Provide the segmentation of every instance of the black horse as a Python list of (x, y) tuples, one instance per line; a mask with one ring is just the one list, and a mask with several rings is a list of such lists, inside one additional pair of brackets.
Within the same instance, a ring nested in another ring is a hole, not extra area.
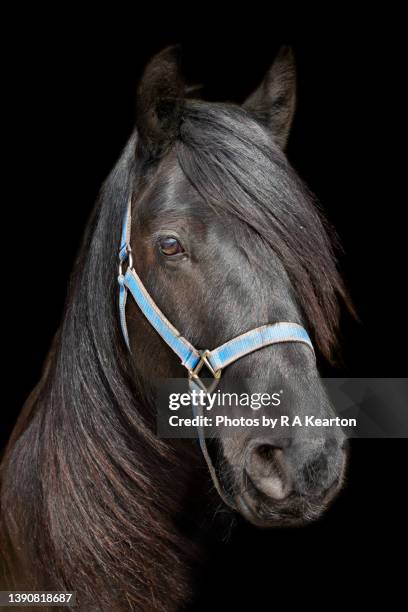
[[(130, 197), (132, 208), (131, 233), (135, 268), (157, 305), (195, 347), (214, 347), (256, 326), (286, 320), (304, 325), (312, 337), (319, 359), (332, 359), (335, 350), (340, 302), (348, 300), (338, 272), (327, 227), (311, 196), (286, 159), (284, 152), (295, 108), (295, 70), (291, 50), (282, 49), (260, 87), (241, 105), (213, 103), (191, 98), (180, 74), (177, 49), (170, 48), (157, 55), (148, 65), (137, 92), (137, 126), (117, 164), (106, 181), (90, 221), (72, 279), (63, 322), (53, 344), (40, 382), (29, 398), (11, 438), (2, 464), (1, 539), (5, 588), (76, 590), (81, 609), (179, 610), (189, 598), (191, 566), (198, 552), (192, 521), (186, 531), (186, 518), (201, 508), (208, 485), (207, 470), (195, 440), (164, 441), (154, 433), (155, 400), (151, 380), (186, 376), (182, 366), (131, 300), (127, 311), (131, 353), (127, 349), (120, 331), (117, 297), (117, 255), (123, 217)], [(318, 518), (341, 486), (346, 456), (343, 434), (331, 431), (307, 438), (295, 433), (289, 441), (271, 430), (270, 434), (243, 436), (217, 441), (212, 453), (216, 475), (235, 509), (251, 522), (260, 526), (297, 524)], [(257, 391), (285, 384), (290, 396), (286, 413), (332, 416), (332, 409), (318, 375), (312, 352), (304, 345), (286, 343), (258, 350), (229, 366), (223, 380), (243, 379), (249, 392), (256, 373)]]

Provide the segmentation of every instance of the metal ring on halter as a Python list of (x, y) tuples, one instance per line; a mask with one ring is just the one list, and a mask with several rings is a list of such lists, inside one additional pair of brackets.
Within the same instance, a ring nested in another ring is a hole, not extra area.
[(196, 378), (203, 367), (205, 365), (209, 371), (210, 371), (214, 378), (219, 379), (221, 376), (221, 369), (214, 370), (207, 358), (211, 351), (207, 349), (208, 350), (200, 351), (200, 359), (196, 366), (189, 370), (190, 377)]
[(133, 263), (132, 250), (130, 246), (126, 246), (126, 252), (127, 256), (126, 259), (120, 261), (119, 264), (119, 275), (123, 277), (123, 272), (122, 267), (124, 262), (127, 261), (128, 266), (129, 270), (133, 268)]
[[(200, 359), (196, 366), (189, 370), (189, 379), (193, 381), (199, 385), (206, 393), (211, 393), (216, 387), (221, 377), (222, 369), (214, 370), (207, 358), (210, 353), (208, 349), (204, 351), (200, 351)], [(204, 364), (214, 378), (214, 382), (207, 388), (202, 380), (199, 376), (199, 372), (203, 369)]]

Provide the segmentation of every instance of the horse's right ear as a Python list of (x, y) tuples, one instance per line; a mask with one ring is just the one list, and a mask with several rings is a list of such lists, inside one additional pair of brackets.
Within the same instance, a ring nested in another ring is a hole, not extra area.
[(158, 158), (166, 152), (178, 136), (184, 97), (184, 81), (181, 75), (180, 64), (180, 49), (177, 45), (165, 49), (153, 57), (146, 67), (137, 91), (136, 110), (136, 124), (139, 136), (138, 143), (144, 156), (150, 159)]
[(293, 52), (290, 47), (283, 46), (280, 50), (275, 60), (261, 84), (244, 103), (244, 107), (253, 112), (260, 122), (266, 126), (281, 149), (285, 149), (294, 115), (296, 99), (296, 72)]

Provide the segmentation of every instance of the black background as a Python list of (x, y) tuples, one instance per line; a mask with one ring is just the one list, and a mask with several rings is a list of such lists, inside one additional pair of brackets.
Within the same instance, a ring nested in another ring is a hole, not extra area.
[[(7, 49), (5, 96), (10, 105), (5, 117), (12, 138), (7, 152), (8, 168), (3, 182), (9, 194), (3, 204), (4, 302), (10, 309), (3, 319), (6, 359), (1, 433), (4, 443), (24, 400), (38, 379), (42, 362), (60, 319), (69, 275), (83, 230), (102, 181), (114, 164), (134, 123), (134, 91), (143, 67), (152, 54), (172, 42), (182, 42), (186, 75), (193, 81), (203, 83), (208, 99), (241, 101), (258, 83), (282, 43), (292, 44), (296, 55), (299, 81), (298, 108), (288, 149), (289, 159), (319, 199), (338, 232), (345, 251), (340, 263), (362, 323), (343, 320), (343, 366), (336, 372), (340, 375), (393, 377), (406, 375), (406, 280), (405, 171), (402, 160), (402, 92), (405, 78), (404, 49), (397, 16), (382, 12), (361, 15), (336, 13), (304, 16), (255, 15), (238, 23), (231, 17), (221, 24), (218, 16), (197, 6), (188, 21), (140, 15), (115, 13), (93, 16), (31, 12), (10, 19), (10, 38)], [(217, 546), (203, 584), (197, 609), (239, 609), (247, 597), (253, 610), (271, 609), (283, 594), (287, 604), (349, 601), (351, 584), (365, 596), (395, 593), (400, 583), (397, 555), (406, 534), (405, 490), (407, 445), (405, 440), (358, 440), (353, 443), (347, 485), (341, 496), (321, 521), (304, 529), (260, 531), (242, 523), (227, 543)]]

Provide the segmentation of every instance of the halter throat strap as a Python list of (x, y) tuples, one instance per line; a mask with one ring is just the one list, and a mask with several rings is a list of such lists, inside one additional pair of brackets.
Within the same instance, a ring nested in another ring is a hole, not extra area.
[[(198, 375), (204, 366), (212, 375), (216, 381), (220, 378), (222, 370), (232, 363), (250, 353), (270, 345), (291, 342), (299, 342), (308, 346), (314, 354), (313, 346), (309, 336), (305, 329), (300, 324), (289, 322), (281, 322), (264, 325), (246, 332), (230, 340), (217, 348), (210, 350), (200, 350), (196, 348), (173, 326), (150, 296), (133, 266), (132, 250), (130, 244), (131, 208), (129, 200), (124, 218), (119, 253), (119, 304), (120, 320), (123, 336), (130, 351), (130, 346), (126, 320), (126, 306), (128, 291), (130, 293), (143, 314), (156, 331), (180, 359), (181, 363), (187, 370), (190, 378), (207, 390)], [(126, 264), (126, 272), (122, 271)]]

